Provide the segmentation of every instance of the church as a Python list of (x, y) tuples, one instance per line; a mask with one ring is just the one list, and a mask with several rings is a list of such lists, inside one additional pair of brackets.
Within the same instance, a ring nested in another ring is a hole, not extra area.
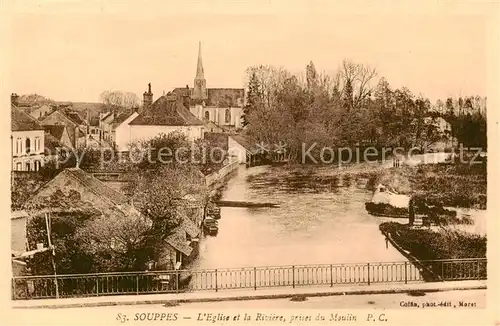
[[(201, 44), (200, 42), (198, 56), (197, 69), (193, 88), (177, 88), (153, 101), (153, 94), (150, 83), (148, 89), (143, 95), (143, 107), (135, 111), (127, 112), (117, 115), (112, 114), (109, 121), (105, 121), (109, 126), (110, 142), (114, 142), (120, 152), (129, 150), (131, 143), (146, 141), (162, 133), (167, 134), (174, 131), (180, 131), (187, 135), (189, 139), (194, 140), (204, 138), (204, 132), (237, 131), (242, 127), (241, 120), (245, 97), (244, 88), (207, 88), (201, 54)], [(104, 117), (101, 121), (109, 118)]]
[(193, 88), (190, 89), (189, 86), (176, 88), (172, 91), (182, 97), (189, 96), (189, 103), (185, 103), (189, 108), (190, 112), (198, 118), (206, 123), (210, 122), (229, 131), (239, 131), (242, 127), (242, 112), (245, 100), (245, 92), (244, 88), (207, 88), (207, 82), (204, 75), (204, 70), (201, 51), (201, 42), (199, 42), (198, 57), (196, 73)]

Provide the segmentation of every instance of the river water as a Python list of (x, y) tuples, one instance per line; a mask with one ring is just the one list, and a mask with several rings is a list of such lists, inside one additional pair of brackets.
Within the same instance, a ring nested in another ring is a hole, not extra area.
[(365, 188), (368, 178), (364, 176), (353, 176), (332, 168), (318, 168), (304, 167), (292, 168), (263, 166), (248, 168), (241, 166), (227, 184), (223, 192), (222, 199), (280, 203), (280, 208), (240, 208), (222, 207), (218, 235), (201, 238), (199, 257), (192, 263), (191, 268), (198, 269), (205, 269), (241, 267), (344, 263), (364, 262), (406, 261), (405, 257), (390, 245), (386, 246), (386, 240), (377, 227), (383, 220), (368, 214), (364, 207), (365, 202), (370, 200), (371, 192)]

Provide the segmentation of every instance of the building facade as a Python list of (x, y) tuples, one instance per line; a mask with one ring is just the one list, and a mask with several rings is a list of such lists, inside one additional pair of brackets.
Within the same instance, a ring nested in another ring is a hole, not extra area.
[(45, 159), (44, 154), (45, 149), (44, 142), (44, 129), (36, 120), (20, 110), (15, 105), (11, 105), (11, 136), (12, 164), (11, 169), (15, 171), (38, 171), (44, 164)]

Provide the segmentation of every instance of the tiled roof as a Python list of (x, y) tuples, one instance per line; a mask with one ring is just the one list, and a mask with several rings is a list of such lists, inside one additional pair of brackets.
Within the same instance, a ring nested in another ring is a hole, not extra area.
[(173, 100), (168, 99), (167, 96), (162, 96), (152, 104), (151, 108), (142, 113), (136, 118), (130, 122), (130, 125), (153, 125), (176, 126), (201, 126), (204, 124), (190, 112), (182, 103), (179, 99)]
[(253, 154), (257, 153), (258, 151), (257, 142), (246, 136), (245, 136), (238, 134), (232, 134), (234, 135), (230, 135), (230, 137), (242, 146), (248, 151)]
[[(40, 188), (37, 193), (44, 190), (51, 184), (55, 182), (61, 178), (70, 178), (77, 181), (81, 185), (89, 190), (98, 196), (106, 199), (110, 201), (115, 205), (124, 205), (128, 204), (128, 198), (124, 195), (116, 191), (105, 184), (90, 174), (78, 168), (67, 168), (46, 184)], [(37, 195), (33, 196), (33, 201), (36, 201)]]
[(193, 249), (186, 240), (185, 236), (185, 232), (182, 228), (178, 227), (179, 228), (174, 229), (172, 233), (168, 236), (165, 239), (166, 244), (167, 243), (182, 253), (187, 256), (189, 256), (193, 250)]
[(135, 111), (126, 111), (117, 115), (113, 120), (112, 124), (113, 128), (116, 128), (132, 115)]
[(22, 111), (14, 105), (11, 105), (11, 131), (20, 131), (39, 130), (43, 130), (43, 128), (38, 121)]
[(48, 133), (52, 136), (58, 140), (61, 140), (65, 130), (65, 126), (63, 125), (44, 125), (43, 128), (44, 129), (46, 133)]
[(103, 116), (101, 118), (102, 121), (106, 121), (107, 119), (111, 117), (112, 113), (113, 112), (108, 112)]
[(62, 110), (54, 110), (46, 115), (42, 120), (41, 119), (43, 125), (44, 124), (43, 122), (49, 120), (49, 117), (53, 115), (54, 115), (57, 117), (59, 117), (59, 120), (62, 124), (63, 120), (65, 122), (63, 123), (67, 125), (68, 121), (74, 127), (78, 126), (78, 123), (77, 123), (72, 119), (67, 116)]
[(66, 114), (72, 121), (78, 125), (82, 125), (86, 124), (85, 120), (82, 119), (78, 113), (74, 112), (70, 112)]
[(128, 198), (124, 195), (120, 193), (109, 187), (105, 184), (96, 178), (82, 170), (78, 168), (69, 168), (60, 173), (56, 178), (65, 172), (77, 179), (85, 186), (92, 190), (93, 192), (105, 197), (117, 205), (122, 205), (128, 203)]
[(182, 220), (180, 227), (191, 237), (193, 238), (197, 237), (200, 233), (200, 230), (195, 224), (192, 220), (187, 217), (184, 217)]

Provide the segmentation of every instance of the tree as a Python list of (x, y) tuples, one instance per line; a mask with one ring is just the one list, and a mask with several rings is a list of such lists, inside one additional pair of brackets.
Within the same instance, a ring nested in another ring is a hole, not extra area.
[(155, 240), (151, 231), (152, 224), (148, 219), (137, 214), (123, 214), (119, 212), (112, 213), (114, 214), (101, 215), (90, 220), (76, 231), (74, 236), (80, 247), (87, 255), (92, 257), (92, 272), (126, 271), (143, 270), (147, 262), (152, 258)]
[(140, 103), (139, 99), (137, 95), (131, 92), (113, 91), (103, 91), (100, 95), (101, 102), (106, 105), (108, 109), (115, 108), (124, 108), (128, 109), (138, 107)]
[(255, 70), (251, 74), (248, 84), (248, 89), (247, 94), (246, 104), (243, 109), (242, 121), (242, 125), (244, 126), (248, 125), (248, 116), (252, 109), (256, 109), (260, 105), (262, 96), (260, 92), (260, 87)]
[(152, 221), (152, 226), (155, 232), (167, 234), (181, 222), (181, 218), (178, 213), (178, 203), (188, 195), (198, 199), (204, 205), (208, 200), (208, 188), (206, 187), (204, 177), (197, 168), (187, 164), (179, 165), (162, 165), (153, 170), (146, 170), (134, 175), (134, 178), (127, 185), (128, 192), (131, 193), (135, 204), (144, 215)]
[(311, 91), (317, 88), (318, 86), (318, 75), (315, 67), (313, 62), (312, 61), (307, 65), (306, 69), (307, 89)]

